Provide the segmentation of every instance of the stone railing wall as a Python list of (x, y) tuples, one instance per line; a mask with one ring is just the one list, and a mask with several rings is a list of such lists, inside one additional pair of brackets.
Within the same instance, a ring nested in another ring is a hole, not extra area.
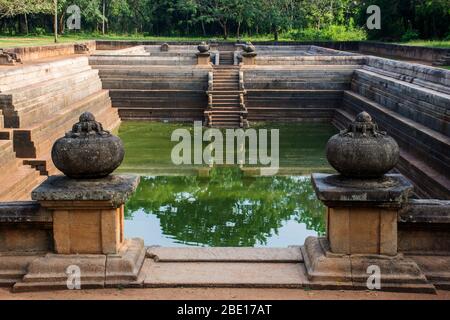
[(449, 255), (450, 251), (450, 201), (428, 200), (410, 200), (407, 205), (401, 211), (398, 218), (399, 228), (398, 244), (400, 251), (411, 253), (431, 252)]
[(60, 44), (40, 46), (24, 47), (11, 48), (5, 49), (6, 51), (17, 54), (17, 56), (23, 61), (21, 62), (26, 62), (40, 59), (54, 57), (72, 55), (76, 53), (75, 45), (78, 44), (86, 45), (90, 52), (96, 51), (96, 43), (95, 39), (90, 41), (84, 41), (75, 43), (64, 44)]
[(442, 57), (450, 54), (450, 49), (436, 48), (416, 46), (401, 45), (395, 44), (386, 43), (378, 42), (358, 42), (358, 51), (361, 53), (387, 56), (420, 61), (434, 62)]
[(36, 202), (28, 201), (30, 202), (0, 202), (0, 252), (50, 252), (53, 248), (52, 216), (51, 212), (43, 208)]

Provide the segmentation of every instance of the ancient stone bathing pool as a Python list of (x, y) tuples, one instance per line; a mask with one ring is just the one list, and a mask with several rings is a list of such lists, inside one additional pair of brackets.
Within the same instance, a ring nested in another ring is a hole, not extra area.
[(325, 147), (327, 140), (337, 131), (331, 125), (307, 123), (301, 124), (255, 124), (254, 127), (267, 128), (276, 128), (280, 130), (280, 170), (276, 176), (259, 176), (252, 167), (245, 166), (241, 168), (237, 166), (216, 167), (209, 171), (208, 177), (201, 174), (208, 167), (200, 166), (174, 166), (171, 161), (171, 149), (177, 143), (169, 141), (172, 131), (178, 128), (193, 128), (188, 125), (128, 121), (123, 123), (119, 131), (120, 137), (124, 140), (126, 149), (126, 158), (118, 172), (135, 173), (142, 175), (140, 186), (135, 194), (126, 205), (125, 214), (125, 234), (127, 238), (139, 237), (145, 240), (146, 245), (175, 246), (209, 246), (213, 247), (234, 246), (252, 247), (256, 246), (279, 247), (302, 244), (306, 237), (325, 233), (324, 207), (316, 198), (310, 182), (309, 174), (314, 171), (326, 172), (331, 170), (325, 158)]

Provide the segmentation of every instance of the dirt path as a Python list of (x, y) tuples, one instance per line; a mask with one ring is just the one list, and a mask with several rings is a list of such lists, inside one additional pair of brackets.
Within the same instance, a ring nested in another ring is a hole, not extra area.
[(112, 289), (69, 291), (60, 291), (29, 293), (11, 293), (7, 288), (0, 288), (0, 300), (30, 300), (34, 299), (55, 300), (77, 299), (90, 300), (116, 299), (121, 300), (182, 300), (186, 299), (199, 300), (217, 299), (222, 300), (276, 300), (280, 299), (291, 300), (321, 300), (325, 299), (338, 300), (397, 300), (401, 299), (414, 300), (420, 300), (424, 299), (429, 300), (450, 300), (450, 291), (439, 291), (437, 295), (427, 294), (391, 293), (370, 292), (330, 291), (310, 291), (294, 289), (243, 289), (181, 288), (155, 289)]

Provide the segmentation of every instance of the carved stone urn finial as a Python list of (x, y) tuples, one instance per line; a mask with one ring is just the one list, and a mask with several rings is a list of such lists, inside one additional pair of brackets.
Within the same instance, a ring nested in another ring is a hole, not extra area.
[(160, 48), (160, 51), (163, 52), (168, 52), (169, 50), (169, 44), (167, 43), (163, 43)]
[(381, 178), (389, 171), (394, 168), (399, 159), (399, 147), (396, 141), (384, 132), (378, 130), (377, 124), (373, 122), (372, 117), (366, 112), (359, 113), (354, 122), (349, 125), (347, 129), (334, 136), (328, 141), (326, 153), (329, 163), (340, 173), (343, 178), (366, 179), (374, 179)]
[(101, 178), (107, 176), (115, 170), (122, 163), (124, 156), (124, 148), (121, 139), (104, 130), (101, 123), (97, 122), (93, 114), (85, 111), (80, 117), (78, 123), (74, 124), (72, 130), (68, 132), (54, 143), (51, 154), (53, 162), (57, 168), (67, 176), (73, 178), (80, 179)]
[(250, 42), (247, 42), (243, 48), (244, 52), (249, 53), (254, 53), (256, 50), (255, 46), (249, 41)]
[(204, 41), (202, 42), (201, 42), (199, 46), (197, 48), (200, 53), (206, 53), (210, 50), (210, 46)]

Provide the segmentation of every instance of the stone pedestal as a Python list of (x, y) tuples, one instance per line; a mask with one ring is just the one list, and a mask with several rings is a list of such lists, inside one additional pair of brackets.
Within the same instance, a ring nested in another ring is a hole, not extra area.
[(208, 52), (204, 53), (197, 53), (197, 65), (209, 66), (211, 64), (210, 57), (210, 53)]
[(242, 61), (243, 65), (256, 65), (256, 59), (257, 53), (254, 52), (250, 53), (245, 52), (243, 53), (242, 54)]
[(343, 180), (338, 175), (313, 174), (312, 179), (317, 196), (327, 207), (327, 234), (332, 252), (338, 254), (377, 254), (393, 256), (397, 255), (397, 218), (399, 209), (406, 203), (409, 196), (412, 192), (413, 185), (401, 175), (387, 175), (381, 179), (371, 180)]
[(40, 203), (42, 207), (49, 209), (53, 212), (53, 235), (55, 252), (59, 254), (117, 254), (124, 240), (123, 228), (124, 210), (124, 203), (137, 186), (139, 178), (132, 176), (110, 176), (100, 179), (75, 180), (64, 176), (52, 176), (32, 192), (32, 198)]
[(32, 192), (32, 199), (53, 213), (53, 229), (54, 253), (49, 253), (32, 261), (27, 268), (27, 272), (21, 281), (15, 284), (14, 291), (26, 291), (64, 289), (68, 289), (68, 282), (71, 268), (79, 270), (81, 289), (120, 286), (133, 286), (137, 279), (145, 258), (145, 249), (143, 240), (139, 239), (124, 240), (124, 204), (138, 186), (139, 176), (114, 175), (98, 179), (72, 179), (65, 176), (52, 176)]
[(304, 255), (308, 277), (314, 287), (367, 288), (367, 281), (371, 275), (369, 267), (374, 266), (380, 269), (380, 276), (381, 290), (397, 291), (434, 292), (435, 290), (415, 262), (403, 256), (397, 249), (397, 218), (399, 210), (405, 205), (413, 189), (411, 183), (401, 175), (396, 174), (383, 176), (382, 178), (363, 180), (343, 178), (339, 175), (313, 174), (312, 180), (317, 196), (327, 207), (327, 238), (308, 238), (302, 250)]

